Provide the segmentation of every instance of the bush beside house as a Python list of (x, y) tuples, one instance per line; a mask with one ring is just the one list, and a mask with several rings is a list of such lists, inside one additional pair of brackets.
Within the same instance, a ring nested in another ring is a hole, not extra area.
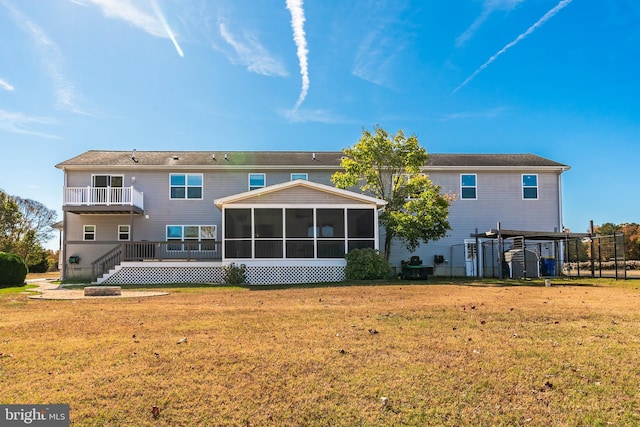
[(369, 248), (364, 249), (355, 249), (350, 251), (345, 257), (347, 262), (345, 270), (347, 280), (371, 280), (388, 278), (392, 275), (393, 269), (391, 265), (379, 251)]
[(0, 288), (4, 287), (19, 286), (23, 284), (28, 272), (27, 266), (24, 260), (19, 256), (15, 254), (3, 252), (0, 252)]
[(247, 283), (246, 276), (246, 266), (243, 264), (238, 265), (231, 263), (230, 265), (222, 267), (223, 275), (223, 283), (230, 285), (239, 285)]

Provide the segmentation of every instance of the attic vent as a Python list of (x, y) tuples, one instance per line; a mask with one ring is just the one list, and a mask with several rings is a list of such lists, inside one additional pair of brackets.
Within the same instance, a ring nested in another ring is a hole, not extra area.
[(179, 160), (179, 156), (175, 155), (173, 155), (172, 158), (174, 160)]

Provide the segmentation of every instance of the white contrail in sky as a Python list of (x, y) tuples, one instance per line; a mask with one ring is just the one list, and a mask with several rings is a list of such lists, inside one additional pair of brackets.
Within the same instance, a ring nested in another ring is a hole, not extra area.
[(177, 52), (180, 57), (184, 57), (184, 54), (176, 39), (174, 34), (167, 22), (165, 17), (158, 5), (156, 0), (151, 0), (152, 5), (155, 13), (165, 30), (168, 36), (172, 42)]
[(14, 89), (14, 87), (3, 79), (0, 79), (0, 87), (8, 91), (13, 91)]
[(484, 0), (483, 6), (481, 15), (473, 22), (469, 28), (456, 39), (456, 46), (460, 47), (470, 39), (472, 38), (475, 33), (489, 17), (494, 12), (499, 10), (510, 11), (516, 8), (516, 7), (525, 0)]
[(303, 1), (301, 0), (286, 0), (287, 9), (291, 12), (291, 24), (293, 32), (294, 41), (297, 48), (297, 54), (300, 66), (300, 72), (302, 79), (302, 85), (299, 97), (293, 109), (294, 111), (298, 109), (306, 97), (309, 86), (308, 65), (307, 58), (308, 52), (304, 29), (304, 21), (305, 23), (304, 11), (302, 7)]
[(148, 4), (150, 4), (155, 16), (148, 11), (140, 8), (144, 3), (134, 0), (70, 0), (74, 3), (84, 6), (91, 3), (101, 9), (104, 16), (115, 19), (121, 19), (153, 36), (163, 38), (167, 37), (171, 40), (179, 56), (184, 57), (184, 53), (179, 45), (173, 32), (169, 26), (163, 13), (158, 5), (156, 0), (149, 0)]
[(565, 7), (570, 4), (572, 0), (561, 0), (556, 6), (549, 11), (526, 31), (518, 36), (517, 38), (508, 44), (495, 54), (475, 71), (462, 83), (452, 91), (452, 95), (455, 93), (467, 84), (477, 75), (486, 68), (502, 54), (532, 33), (539, 27), (541, 26)]

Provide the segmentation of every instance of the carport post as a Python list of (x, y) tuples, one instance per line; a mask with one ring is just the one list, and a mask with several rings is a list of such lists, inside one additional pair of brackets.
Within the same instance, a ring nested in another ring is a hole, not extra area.
[(580, 277), (580, 269), (579, 250), (579, 242), (578, 244), (579, 239), (576, 238), (575, 240), (576, 258), (577, 272), (577, 276)]
[(616, 233), (614, 230), (613, 234), (614, 248), (614, 255), (615, 275), (615, 279), (618, 280), (618, 265), (617, 246), (617, 242)]
[(590, 256), (591, 266), (590, 264), (591, 270), (591, 277), (593, 278), (595, 277), (594, 252), (594, 242), (593, 238), (594, 234), (594, 224), (593, 220), (590, 220), (590, 232), (589, 230), (590, 238)]
[(500, 222), (497, 223), (498, 239), (498, 249), (499, 255), (498, 253), (499, 273), (499, 277), (501, 280), (504, 279), (503, 258), (503, 244), (501, 232), (501, 227)]

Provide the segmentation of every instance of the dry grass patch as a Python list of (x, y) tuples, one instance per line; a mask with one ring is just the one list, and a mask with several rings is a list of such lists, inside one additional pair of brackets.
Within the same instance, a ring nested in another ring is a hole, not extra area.
[[(624, 425), (640, 424), (640, 366), (635, 362), (640, 349), (640, 292), (632, 288), (563, 286), (543, 287), (416, 286), (400, 284), (391, 286), (255, 290), (224, 288), (182, 290), (161, 298), (60, 301), (31, 301), (20, 295), (0, 296), (0, 378), (2, 403), (69, 403), (73, 425), (321, 425)], [(150, 408), (158, 405), (161, 415), (154, 419)]]

